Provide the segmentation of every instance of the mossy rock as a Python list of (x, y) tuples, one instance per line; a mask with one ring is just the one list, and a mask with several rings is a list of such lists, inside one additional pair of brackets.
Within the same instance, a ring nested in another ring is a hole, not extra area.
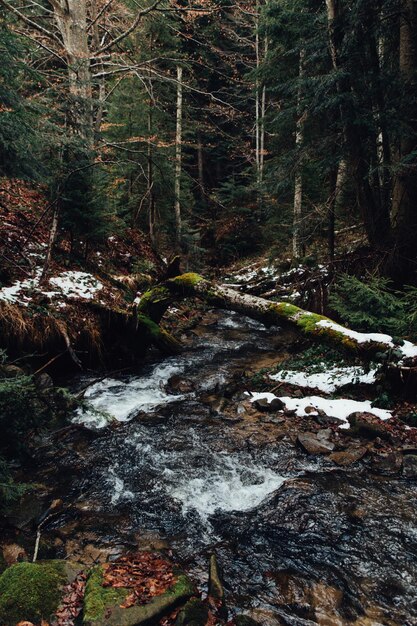
[(101, 566), (93, 569), (87, 582), (86, 592), (84, 602), (83, 622), (84, 626), (150, 626), (158, 623), (161, 618), (175, 608), (188, 600), (198, 592), (186, 574), (178, 573), (177, 582), (161, 595), (155, 597), (145, 605), (139, 605), (124, 609), (119, 606), (129, 593), (129, 589), (105, 587), (102, 586), (103, 576), (103, 571)]
[(58, 607), (61, 597), (61, 588), (74, 578), (81, 568), (75, 564), (71, 564), (63, 561), (44, 561), (46, 562), (29, 563), (25, 562), (17, 563), (6, 569), (0, 577), (0, 625), (5, 626), (14, 626), (20, 621), (26, 620), (38, 623), (43, 619), (48, 620)]
[(98, 565), (91, 570), (87, 580), (84, 601), (84, 606), (83, 613), (84, 623), (97, 623), (104, 618), (107, 610), (120, 605), (128, 595), (128, 590), (124, 588), (102, 587), (104, 577), (102, 565)]
[(175, 626), (205, 626), (209, 616), (208, 607), (198, 598), (193, 598), (187, 602), (180, 612), (175, 623)]

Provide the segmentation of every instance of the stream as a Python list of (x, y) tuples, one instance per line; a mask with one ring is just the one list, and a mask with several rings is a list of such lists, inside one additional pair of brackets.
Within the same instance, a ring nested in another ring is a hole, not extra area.
[[(89, 386), (85, 399), (94, 407), (81, 410), (73, 419), (87, 427), (89, 434), (74, 444), (61, 463), (62, 483), (73, 506), (57, 517), (49, 528), (63, 536), (67, 555), (70, 543), (94, 543), (122, 550), (153, 546), (166, 548), (199, 583), (203, 592), (207, 586), (207, 559), (214, 550), (223, 569), (229, 610), (249, 613), (262, 624), (321, 625), (417, 625), (417, 534), (415, 521), (417, 486), (397, 476), (371, 473), (364, 463), (342, 469), (320, 457), (306, 455), (281, 434), (279, 420), (270, 414), (255, 422), (243, 415), (242, 389), (233, 385), (236, 375), (277, 356), (279, 329), (269, 329), (232, 313), (215, 313), (198, 333), (190, 333), (185, 351), (180, 356), (148, 360), (137, 375), (106, 379)], [(167, 390), (166, 382), (174, 376), (188, 381), (185, 389)], [(233, 411), (223, 411), (223, 406), (233, 398)], [(106, 427), (110, 415), (117, 419), (116, 426)]]

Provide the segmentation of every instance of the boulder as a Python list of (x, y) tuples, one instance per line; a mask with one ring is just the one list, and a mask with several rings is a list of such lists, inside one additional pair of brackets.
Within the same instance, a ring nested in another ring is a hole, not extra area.
[(348, 421), (351, 427), (349, 433), (352, 436), (359, 435), (371, 439), (375, 439), (379, 437), (386, 440), (391, 438), (391, 434), (385, 422), (381, 420), (371, 413), (365, 412), (356, 412), (348, 416)]
[(14, 626), (21, 621), (31, 621), (35, 623), (40, 623), (42, 619), (49, 621), (51, 616), (56, 612), (61, 600), (62, 590), (65, 585), (73, 581), (82, 569), (80, 565), (65, 561), (56, 560), (32, 563), (25, 562), (17, 563), (6, 569), (0, 577), (0, 623), (4, 626)]
[(127, 600), (131, 590), (125, 587), (104, 586), (104, 571), (103, 566), (96, 566), (90, 573), (87, 583), (84, 601), (83, 620), (83, 626), (149, 626), (157, 623), (161, 618), (170, 613), (177, 607), (185, 603), (198, 593), (194, 585), (184, 573), (177, 571), (175, 573), (176, 581), (164, 592), (151, 598), (146, 604), (136, 605), (128, 605), (128, 609), (121, 607)]
[(310, 432), (305, 433), (300, 433), (297, 437), (297, 441), (306, 452), (310, 454), (326, 454), (331, 453), (334, 449), (334, 444), (328, 440), (324, 438), (320, 438), (317, 434)]

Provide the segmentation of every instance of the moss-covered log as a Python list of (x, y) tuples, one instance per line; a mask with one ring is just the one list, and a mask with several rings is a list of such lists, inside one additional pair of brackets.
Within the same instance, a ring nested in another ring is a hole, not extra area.
[(260, 297), (244, 294), (228, 287), (214, 283), (197, 274), (188, 273), (170, 279), (144, 294), (138, 306), (139, 319), (147, 318), (156, 324), (160, 322), (167, 308), (175, 301), (190, 297), (196, 297), (206, 302), (209, 306), (237, 312), (252, 318), (268, 326), (291, 326), (310, 338), (330, 343), (337, 347), (368, 358), (383, 359), (390, 352), (390, 360), (395, 361), (411, 357), (417, 357), (417, 346), (406, 341), (396, 341), (388, 335), (373, 333), (362, 333), (350, 330), (324, 316), (307, 311), (286, 302), (272, 302)]

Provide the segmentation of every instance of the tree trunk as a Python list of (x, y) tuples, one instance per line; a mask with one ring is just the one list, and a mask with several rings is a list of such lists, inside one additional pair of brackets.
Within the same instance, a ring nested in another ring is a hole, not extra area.
[[(152, 245), (154, 249), (158, 249), (158, 244), (156, 231), (155, 198), (154, 190), (153, 163), (153, 149), (151, 140), (153, 127), (153, 113), (154, 101), (152, 95), (149, 97), (148, 120), (148, 137), (147, 160), (147, 182), (148, 204), (148, 212), (149, 234)], [(149, 89), (152, 89), (151, 84)]]
[(293, 220), (293, 257), (296, 259), (301, 258), (303, 249), (302, 238), (302, 211), (303, 189), (302, 163), (301, 152), (304, 139), (304, 131), (305, 113), (302, 109), (302, 86), (301, 82), (304, 76), (305, 50), (301, 50), (299, 61), (299, 78), (300, 82), (298, 90), (297, 107), (297, 112), (298, 118), (296, 124), (296, 140), (297, 162), (295, 176), (294, 197)]
[[(345, 101), (340, 106), (340, 112), (343, 129), (345, 144), (350, 157), (352, 174), (355, 185), (358, 205), (365, 227), (370, 244), (379, 249), (385, 249), (390, 240), (391, 230), (388, 207), (383, 204), (379, 195), (379, 190), (376, 198), (369, 180), (370, 166), (367, 160), (362, 129), (354, 122), (357, 117), (352, 100), (353, 89), (351, 80), (345, 70), (343, 75), (337, 82), (337, 88), (339, 95)], [(342, 16), (340, 10), (340, 4), (334, 0), (326, 0), (328, 24), (329, 47), (333, 68), (337, 73), (343, 68), (340, 59), (340, 51), (345, 36), (342, 26)]]
[(159, 324), (168, 307), (174, 302), (189, 297), (197, 297), (213, 307), (234, 311), (257, 320), (268, 326), (288, 326), (296, 329), (311, 339), (327, 342), (338, 348), (367, 358), (378, 359), (395, 348), (395, 353), (392, 357), (393, 361), (412, 355), (417, 357), (417, 346), (406, 344), (402, 347), (395, 346), (392, 338), (388, 335), (368, 334), (351, 331), (324, 316), (309, 312), (287, 302), (272, 302), (260, 297), (240, 293), (230, 288), (207, 280), (197, 274), (188, 273), (173, 278), (155, 287), (143, 295), (138, 305), (137, 312), (142, 323), (148, 319), (155, 325)]
[(176, 244), (178, 249), (180, 248), (182, 239), (182, 227), (181, 204), (181, 184), (182, 162), (182, 128), (183, 106), (183, 88), (182, 84), (183, 68), (178, 65), (177, 68), (177, 96), (176, 119), (176, 148), (175, 171), (175, 213), (176, 235)]
[(89, 48), (87, 21), (87, 10), (85, 0), (53, 0), (54, 15), (61, 35), (68, 64), (69, 80), (69, 91), (72, 98), (71, 106), (70, 121), (72, 127), (88, 144), (92, 144), (93, 138), (92, 82), (90, 64), (91, 52)]
[(415, 239), (417, 228), (417, 212), (416, 208), (417, 190), (417, 117), (415, 109), (415, 104), (417, 96), (417, 5), (415, 0), (402, 0), (402, 10), (400, 28), (400, 40), (399, 61), (400, 73), (403, 80), (404, 97), (408, 100), (403, 112), (404, 128), (400, 142), (398, 156), (397, 170), (394, 184), (392, 206), (392, 214), (398, 270), (406, 275), (406, 279), (413, 276), (417, 267), (416, 262), (417, 253)]
[(206, 206), (205, 184), (204, 169), (204, 157), (203, 144), (200, 129), (197, 132), (197, 155), (198, 175), (199, 193), (201, 206), (202, 208)]

